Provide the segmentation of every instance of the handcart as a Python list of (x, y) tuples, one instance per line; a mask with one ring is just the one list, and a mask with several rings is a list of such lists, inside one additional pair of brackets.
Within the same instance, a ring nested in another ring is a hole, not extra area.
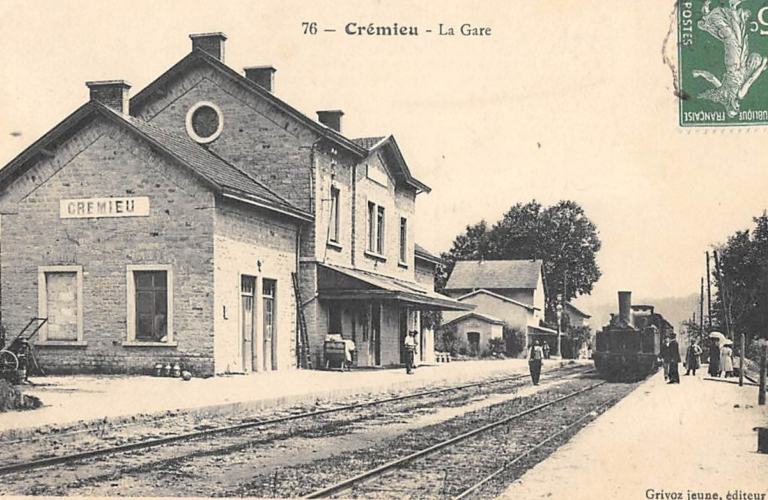
[(341, 340), (325, 340), (323, 346), (324, 347), (323, 352), (325, 364), (325, 368), (328, 370), (332, 368), (339, 368), (343, 371), (349, 371), (352, 364), (352, 357), (354, 348), (349, 345), (349, 341)]
[(25, 378), (30, 369), (34, 369), (38, 373), (44, 375), (43, 369), (39, 366), (30, 341), (39, 331), (49, 318), (41, 318), (33, 317), (15, 338), (8, 345), (4, 330), (0, 330), (0, 378), (10, 381), (16, 381), (19, 377), (19, 372), (24, 373), (20, 378)]

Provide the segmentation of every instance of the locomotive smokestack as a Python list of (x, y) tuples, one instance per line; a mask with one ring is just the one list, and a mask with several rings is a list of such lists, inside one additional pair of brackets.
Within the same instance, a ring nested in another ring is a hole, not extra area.
[(631, 324), (631, 291), (618, 291), (619, 305), (619, 315), (620, 319), (624, 321), (628, 324)]

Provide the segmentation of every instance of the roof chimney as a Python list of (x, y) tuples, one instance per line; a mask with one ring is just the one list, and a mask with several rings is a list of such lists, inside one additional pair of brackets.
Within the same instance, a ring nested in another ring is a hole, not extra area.
[(192, 51), (198, 48), (224, 63), (224, 43), (227, 38), (225, 34), (221, 32), (215, 32), (213, 33), (191, 34), (189, 36), (192, 41)]
[(619, 303), (619, 315), (620, 319), (624, 321), (628, 324), (631, 324), (631, 291), (618, 291)]
[(337, 132), (341, 133), (341, 120), (344, 113), (340, 110), (327, 110), (325, 111), (317, 111), (318, 121), (323, 124)]
[(274, 74), (276, 70), (273, 66), (256, 66), (252, 67), (244, 67), (245, 76), (247, 79), (253, 82), (270, 92), (274, 92)]
[(109, 80), (107, 81), (96, 81), (86, 82), (87, 87), (90, 89), (90, 100), (98, 102), (122, 114), (129, 115), (129, 91), (131, 84), (123, 80)]

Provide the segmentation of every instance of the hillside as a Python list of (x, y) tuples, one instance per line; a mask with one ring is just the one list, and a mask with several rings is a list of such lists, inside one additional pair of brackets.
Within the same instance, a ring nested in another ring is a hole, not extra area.
[[(659, 298), (637, 297), (632, 297), (632, 304), (645, 304), (655, 306), (655, 312), (663, 315), (674, 327), (675, 331), (679, 331), (681, 322), (686, 319), (690, 319), (695, 310), (698, 318), (699, 302), (699, 294), (690, 294), (692, 295), (681, 297), (667, 297)], [(600, 303), (595, 305), (587, 304), (585, 300), (582, 306), (582, 298), (574, 303), (585, 312), (592, 315), (590, 323), (594, 331), (598, 330), (608, 323), (611, 313), (618, 313), (618, 305), (617, 301), (610, 303)]]

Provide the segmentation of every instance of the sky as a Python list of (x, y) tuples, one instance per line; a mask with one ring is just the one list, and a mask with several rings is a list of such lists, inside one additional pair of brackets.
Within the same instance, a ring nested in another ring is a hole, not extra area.
[[(589, 298), (578, 300), (578, 306), (615, 301), (616, 290), (630, 290), (641, 297), (669, 297), (697, 293), (705, 267), (704, 252), (736, 231), (751, 227), (752, 219), (768, 207), (767, 136), (765, 127), (725, 129), (680, 129), (671, 69), (664, 62), (663, 53), (676, 60), (675, 34), (664, 52), (664, 41), (670, 31), (674, 0), (637, 2), (544, 0), (529, 1), (297, 1), (293, 0), (201, 1), (0, 0), (0, 166), (5, 164), (88, 99), (85, 81), (119, 79), (131, 82), (133, 95), (191, 51), (190, 33), (221, 31), (227, 35), (225, 62), (238, 71), (247, 66), (274, 65), (275, 94), (309, 116), (322, 109), (343, 109), (343, 134), (352, 137), (394, 134), (414, 175), (434, 190), (417, 198), (417, 241), (433, 252), (445, 251), (469, 223), (497, 221), (513, 204), (535, 199), (548, 206), (564, 198), (577, 201), (597, 226), (603, 245), (597, 259), (603, 275)], [(346, 35), (347, 24), (418, 27), (418, 36)], [(438, 35), (440, 24), (457, 32), (464, 23), (492, 29), (490, 36)], [(318, 34), (305, 34), (302, 23), (317, 22)]]

